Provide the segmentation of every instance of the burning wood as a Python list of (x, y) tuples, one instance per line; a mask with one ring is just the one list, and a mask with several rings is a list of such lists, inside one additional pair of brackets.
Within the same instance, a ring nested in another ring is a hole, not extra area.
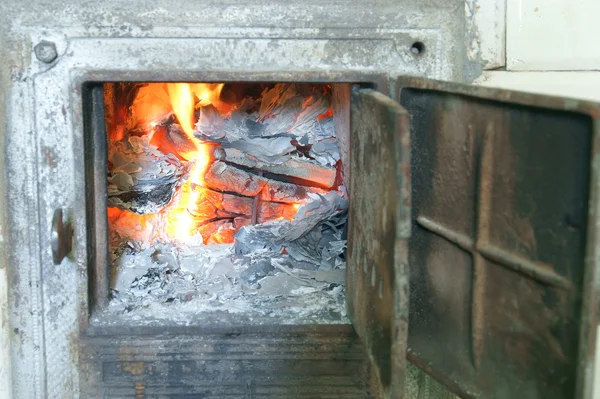
[[(220, 218), (227, 218), (232, 219), (241, 216), (246, 216), (249, 220), (253, 212), (253, 198), (218, 192), (202, 187), (195, 187), (194, 190), (199, 194), (196, 202), (194, 206), (188, 209), (191, 214), (199, 220), (208, 220)], [(260, 201), (257, 212), (257, 219), (258, 223), (262, 223), (266, 221), (282, 218), (291, 220), (296, 212), (298, 205), (292, 204)]]
[[(332, 119), (331, 88), (325, 85), (297, 84), (255, 85), (250, 92), (242, 90), (228, 103), (219, 96), (224, 84), (137, 83), (133, 84), (109, 84), (105, 94), (109, 133), (108, 178), (109, 209), (108, 213), (113, 303), (120, 302), (126, 312), (133, 308), (148, 308), (149, 304), (186, 302), (213, 289), (216, 297), (222, 298), (224, 290), (232, 292), (225, 306), (231, 306), (229, 299), (243, 302), (261, 295), (248, 295), (238, 288), (240, 284), (250, 285), (254, 293), (269, 291), (278, 298), (288, 293), (286, 278), (320, 289), (327, 305), (343, 308), (343, 288), (346, 208), (343, 188), (337, 187), (340, 156)], [(215, 298), (194, 304), (193, 309), (215, 302)], [(228, 273), (210, 271), (225, 266)]]
[(207, 186), (215, 190), (222, 191), (236, 192), (244, 196), (253, 197), (258, 195), (264, 187), (266, 183), (266, 179), (257, 175), (248, 172), (231, 166), (219, 161), (213, 163), (203, 178)]
[(308, 201), (308, 193), (317, 194), (325, 194), (324, 190), (317, 188), (298, 185), (279, 181), (256, 175), (220, 161), (216, 161), (212, 165), (204, 177), (205, 182), (209, 188), (224, 192), (233, 192), (245, 196), (252, 197), (259, 196), (260, 200), (287, 203), (296, 204)]
[(138, 137), (132, 136), (127, 139), (109, 143), (108, 160), (109, 165), (108, 178), (108, 200), (109, 206), (114, 206), (140, 214), (156, 213), (169, 204), (175, 193), (182, 183), (182, 178), (187, 170), (186, 166), (180, 163), (178, 159), (171, 154), (167, 155), (161, 152), (154, 146), (150, 144), (147, 136)]
[(336, 170), (332, 167), (322, 166), (312, 162), (292, 158), (287, 159), (280, 163), (268, 163), (254, 157), (234, 148), (225, 148), (219, 147), (213, 152), (216, 159), (251, 169), (255, 169), (270, 173), (302, 179), (320, 186), (330, 188), (334, 185), (336, 176)]
[[(236, 242), (237, 247), (267, 248), (261, 243), (245, 239), (256, 235), (271, 245), (279, 239), (277, 232), (282, 227), (287, 246), (274, 245), (272, 256), (280, 255), (284, 248), (289, 248), (282, 265), (293, 260), (319, 267), (337, 268), (342, 261), (338, 259), (343, 247), (338, 219), (345, 220), (340, 193), (336, 192), (337, 165), (339, 157), (327, 87), (307, 84), (280, 84), (264, 86), (258, 90), (260, 96), (236, 97), (233, 103), (225, 103), (219, 96), (223, 84), (136, 84), (132, 89), (117, 85), (118, 90), (108, 90), (109, 96), (127, 92), (127, 98), (116, 101), (110, 108), (108, 169), (111, 237), (116, 237), (113, 247), (123, 242), (140, 241), (136, 248), (147, 249), (157, 241), (179, 243), (201, 237), (204, 245)], [(277, 266), (276, 270), (291, 266)]]
[(183, 162), (193, 160), (197, 153), (196, 147), (192, 141), (187, 136), (180, 125), (174, 123), (167, 125), (157, 125), (154, 130), (150, 143), (156, 146), (161, 152), (177, 156), (179, 160)]

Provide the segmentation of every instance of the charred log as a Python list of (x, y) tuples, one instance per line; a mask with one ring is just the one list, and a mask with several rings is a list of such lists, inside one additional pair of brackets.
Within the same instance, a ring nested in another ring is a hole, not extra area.
[(336, 176), (336, 170), (332, 167), (322, 166), (309, 161), (303, 161), (292, 158), (280, 163), (268, 163), (251, 156), (235, 148), (224, 148), (220, 147), (214, 150), (214, 155), (216, 159), (244, 167), (296, 178), (308, 181), (324, 187), (330, 188), (334, 185)]
[(268, 201), (286, 203), (301, 203), (307, 200), (309, 193), (320, 194), (326, 193), (324, 190), (312, 187), (308, 187), (279, 181), (255, 175), (245, 170), (237, 168), (220, 161), (216, 161), (211, 166), (205, 175), (204, 179), (208, 187), (218, 191), (239, 193), (241, 195), (251, 197), (257, 196), (264, 201)]
[[(249, 222), (238, 220), (236, 230), (243, 225), (249, 224), (253, 211), (253, 198), (238, 196), (231, 194), (217, 192), (203, 187), (196, 186), (194, 189), (199, 195), (194, 208), (189, 210), (190, 214), (201, 220), (246, 218)], [(297, 206), (293, 204), (261, 201), (258, 205), (256, 212), (257, 223), (261, 223), (279, 218), (292, 219), (296, 212)]]
[(239, 193), (240, 195), (252, 197), (258, 195), (266, 183), (266, 179), (252, 174), (246, 171), (234, 167), (220, 161), (213, 163), (205, 175), (204, 179), (209, 188), (220, 191), (226, 191)]
[(148, 137), (129, 137), (128, 139), (111, 143), (109, 147), (108, 166), (108, 202), (109, 206), (119, 207), (139, 214), (156, 213), (169, 204), (178, 188), (182, 183), (182, 177), (187, 171), (186, 165), (179, 162), (177, 158), (171, 155), (166, 155), (150, 144)]
[(112, 192), (109, 190), (108, 202), (109, 206), (114, 206), (123, 209), (130, 210), (135, 213), (142, 214), (155, 213), (170, 203), (176, 189), (177, 181), (172, 179), (168, 176), (163, 179), (157, 179), (150, 181), (139, 181), (136, 185), (131, 187), (129, 191), (119, 192)]

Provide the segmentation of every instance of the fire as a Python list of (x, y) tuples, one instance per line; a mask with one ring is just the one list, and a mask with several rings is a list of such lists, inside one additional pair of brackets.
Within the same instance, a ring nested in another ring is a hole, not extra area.
[[(193, 185), (204, 186), (204, 181), (203, 177), (212, 160), (212, 146), (201, 141), (194, 137), (194, 111), (196, 106), (214, 105), (219, 109), (226, 109), (219, 98), (224, 84), (210, 84), (168, 83), (167, 89), (174, 114), (188, 138), (194, 143), (197, 150), (193, 160), (194, 164), (188, 179), (181, 190), (181, 198), (177, 207), (167, 214), (167, 231), (170, 236), (180, 239), (184, 239), (193, 235), (196, 222), (189, 212), (193, 211), (201, 193), (193, 189)], [(196, 103), (194, 96), (200, 101)]]
[(196, 221), (189, 212), (194, 210), (198, 201), (201, 191), (192, 189), (194, 185), (203, 186), (204, 182), (203, 177), (211, 161), (211, 146), (206, 144), (199, 143), (198, 148), (198, 152), (188, 179), (181, 189), (181, 198), (177, 207), (171, 210), (167, 216), (167, 233), (172, 237), (179, 239), (185, 239), (191, 237), (194, 233), (196, 225)]
[(190, 84), (186, 83), (170, 83), (166, 85), (173, 111), (186, 135), (193, 141), (195, 141), (193, 133), (194, 127), (193, 117), (194, 105), (194, 99)]
[(231, 109), (230, 105), (220, 100), (220, 97), (224, 84), (214, 84), (199, 83), (195, 84), (190, 84), (190, 89), (200, 101), (196, 104), (196, 108), (205, 106), (209, 105), (213, 105), (221, 114), (227, 114)]
[[(236, 107), (221, 100), (221, 93), (225, 84), (203, 83), (150, 83), (140, 87), (129, 107), (130, 117), (127, 129), (130, 135), (149, 135), (153, 145), (166, 154), (171, 153), (179, 158), (183, 162), (191, 162), (187, 178), (169, 205), (159, 214), (138, 215), (118, 208), (108, 208), (108, 215), (112, 225), (126, 219), (140, 226), (140, 231), (149, 237), (156, 236), (156, 231), (178, 240), (185, 240), (199, 234), (199, 227), (214, 220), (214, 207), (209, 198), (203, 198), (203, 187), (207, 187), (204, 178), (210, 165), (215, 161), (213, 154), (216, 143), (205, 142), (194, 135), (196, 120), (195, 111), (201, 107), (213, 106), (224, 119)], [(208, 237), (203, 237), (204, 243), (231, 243), (236, 230), (231, 224), (222, 226)], [(273, 220), (292, 219), (301, 204), (287, 204)], [(124, 127), (120, 126), (121, 130), (112, 133), (111, 140), (124, 139)], [(305, 106), (312, 101), (312, 97), (307, 97)]]

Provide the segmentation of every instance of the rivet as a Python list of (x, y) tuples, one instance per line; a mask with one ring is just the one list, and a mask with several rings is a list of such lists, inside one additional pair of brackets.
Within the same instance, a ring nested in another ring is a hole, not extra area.
[(37, 44), (34, 48), (34, 52), (38, 60), (45, 63), (50, 63), (54, 61), (58, 56), (58, 55), (55, 43), (49, 41), (43, 40)]

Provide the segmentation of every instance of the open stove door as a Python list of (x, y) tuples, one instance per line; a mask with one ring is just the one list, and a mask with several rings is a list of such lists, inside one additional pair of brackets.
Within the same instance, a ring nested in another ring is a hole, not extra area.
[[(600, 288), (598, 228), (600, 211), (598, 195), (600, 108), (586, 102), (422, 80), (411, 79), (396, 81), (397, 99), (410, 115), (411, 145), (412, 223), (409, 244), (410, 288), (408, 359), (462, 397), (563, 399), (592, 398)], [(398, 250), (399, 237), (406, 237), (407, 227), (386, 242), (378, 226), (385, 210), (403, 226), (405, 215), (398, 211), (406, 199), (391, 195), (396, 170), (403, 169), (406, 151), (396, 143), (405, 142), (403, 125), (395, 136), (363, 121), (359, 137), (354, 137), (356, 167), (376, 168), (377, 159), (385, 163), (385, 178), (362, 172), (352, 183), (352, 193), (365, 214), (354, 217), (365, 224), (351, 228), (365, 242), (352, 244), (362, 249), (360, 262), (368, 268), (378, 267), (373, 288), (369, 271), (356, 279), (361, 286), (350, 286), (357, 328), (370, 339), (376, 339), (369, 323), (396, 321), (400, 332), (405, 328), (402, 297), (377, 296), (381, 262), (391, 248)], [(399, 364), (394, 345), (401, 341), (400, 336), (387, 337), (380, 342), (366, 341), (372, 353), (385, 365), (384, 345)], [(381, 111), (371, 111), (386, 121), (391, 128), (394, 120)], [(386, 164), (395, 158), (383, 149), (398, 151), (396, 168)], [(375, 110), (382, 108), (373, 95), (364, 94)], [(370, 248), (372, 241), (385, 244), (386, 248)], [(395, 253), (395, 262), (403, 262), (403, 254)], [(397, 209), (385, 201), (399, 200)], [(378, 193), (386, 195), (385, 200), (376, 200)], [(383, 330), (396, 331), (387, 323)], [(382, 375), (392, 381), (400, 377)]]
[(372, 382), (378, 398), (401, 398), (404, 384), (408, 314), (408, 240), (410, 233), (410, 137), (408, 113), (396, 102), (382, 94), (371, 90), (354, 89), (351, 99), (350, 171), (351, 211), (349, 217), (347, 292), (347, 301), (349, 313), (358, 334), (364, 343), (371, 362)]

